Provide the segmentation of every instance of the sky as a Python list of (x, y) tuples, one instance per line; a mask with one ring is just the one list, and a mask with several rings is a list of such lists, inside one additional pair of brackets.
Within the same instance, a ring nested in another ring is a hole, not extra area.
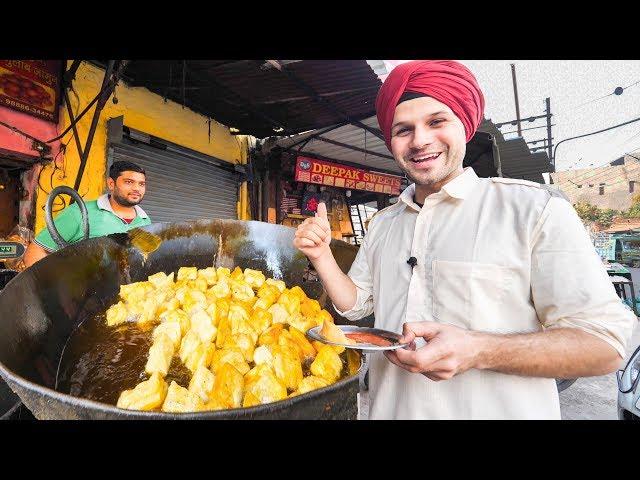
[[(515, 120), (516, 114), (513, 86), (510, 64), (515, 64), (520, 112), (521, 118), (545, 114), (545, 98), (550, 96), (552, 119), (552, 133), (554, 145), (561, 140), (606, 128), (640, 117), (640, 60), (606, 60), (459, 60), (474, 73), (483, 91), (485, 98), (485, 117), (497, 123)], [(622, 127), (581, 139), (567, 141), (560, 145), (556, 152), (556, 171), (603, 166), (629, 152), (640, 150), (640, 121)], [(522, 132), (526, 141), (533, 141), (546, 137), (546, 127)], [(522, 128), (546, 125), (545, 120), (541, 119), (533, 123), (522, 123)], [(516, 130), (516, 126), (506, 125), (500, 129), (504, 133)], [(620, 96), (612, 94), (616, 87), (627, 87)], [(395, 65), (403, 60), (384, 61), (388, 65)], [(514, 138), (518, 133), (506, 134), (504, 138)], [(529, 147), (543, 146), (540, 142)]]

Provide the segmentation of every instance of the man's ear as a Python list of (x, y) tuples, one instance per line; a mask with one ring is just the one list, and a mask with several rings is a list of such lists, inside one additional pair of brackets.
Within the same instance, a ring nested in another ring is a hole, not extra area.
[(115, 181), (110, 177), (108, 177), (107, 180), (107, 187), (110, 192), (114, 192), (113, 191), (115, 187)]

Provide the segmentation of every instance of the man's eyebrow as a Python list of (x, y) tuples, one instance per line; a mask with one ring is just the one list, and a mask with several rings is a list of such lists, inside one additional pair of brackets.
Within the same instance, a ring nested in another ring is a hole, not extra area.
[[(443, 114), (448, 114), (449, 112), (441, 110), (427, 115), (427, 117), (431, 117)], [(400, 121), (392, 125), (392, 129), (397, 126), (405, 123), (407, 122)]]

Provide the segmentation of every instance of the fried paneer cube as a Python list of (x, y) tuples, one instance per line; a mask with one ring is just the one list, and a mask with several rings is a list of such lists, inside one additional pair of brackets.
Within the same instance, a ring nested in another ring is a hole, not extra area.
[(271, 326), (272, 322), (272, 317), (271, 313), (267, 311), (260, 308), (254, 309), (254, 310), (249, 319), (249, 322), (253, 329), (260, 335), (264, 332)]
[(236, 347), (228, 347), (217, 350), (213, 353), (210, 370), (217, 375), (220, 368), (225, 364), (230, 364), (243, 375), (247, 373), (250, 369), (250, 367), (246, 361), (242, 351)]
[(197, 278), (202, 278), (206, 281), (208, 286), (213, 286), (217, 281), (217, 275), (215, 267), (210, 267), (198, 270)]
[(284, 384), (278, 378), (271, 368), (263, 364), (255, 367), (245, 375), (245, 395), (242, 407), (246, 407), (278, 401), (287, 397), (287, 390)]
[(154, 328), (152, 336), (154, 343), (159, 335), (165, 335), (170, 338), (173, 344), (175, 349), (179, 349), (182, 337), (181, 326), (179, 322), (175, 321), (167, 321), (160, 324)]
[(279, 336), (284, 329), (284, 324), (280, 323), (275, 323), (272, 325), (259, 336), (258, 341), (258, 345), (262, 345), (277, 344)]
[(272, 323), (275, 324), (277, 323), (288, 324), (289, 314), (285, 307), (279, 303), (275, 303), (267, 310), (271, 313), (272, 317)]
[(226, 339), (224, 346), (224, 348), (233, 347), (237, 348), (241, 351), (246, 362), (250, 363), (254, 361), (254, 354), (255, 344), (250, 336), (244, 333), (236, 333), (238, 334), (233, 334)]
[(232, 304), (229, 311), (228, 319), (231, 329), (231, 335), (235, 335), (241, 333), (249, 335), (254, 345), (255, 345), (258, 340), (259, 336), (258, 332), (252, 327), (249, 321), (249, 314), (246, 308), (236, 304)]
[(300, 302), (305, 302), (308, 298), (306, 294), (303, 289), (299, 286), (296, 285), (290, 289), (289, 293), (299, 298)]
[(149, 379), (140, 383), (134, 388), (130, 390), (126, 390), (121, 393), (117, 402), (117, 407), (125, 409), (148, 411), (159, 409), (163, 403), (166, 396), (168, 387), (162, 376), (158, 373), (153, 373)]
[(257, 293), (258, 299), (255, 303), (253, 308), (261, 308), (267, 310), (276, 302), (279, 297), (281, 292), (276, 286), (265, 283), (259, 288)]
[(290, 291), (285, 290), (280, 296), (276, 304), (282, 305), (286, 310), (289, 315), (292, 315), (300, 313), (300, 299), (294, 294)]
[(253, 300), (255, 294), (251, 286), (243, 281), (234, 281), (230, 284), (232, 295), (232, 299), (237, 302), (247, 302)]
[(180, 323), (181, 335), (184, 336), (190, 328), (190, 318), (184, 311), (180, 309), (171, 310), (164, 312), (160, 315), (160, 320), (162, 323), (169, 322), (175, 322)]
[(283, 330), (278, 338), (278, 345), (290, 349), (297, 355), (299, 361), (303, 361), (304, 357), (304, 353), (303, 350), (293, 338), (291, 334), (288, 330)]
[(215, 285), (211, 287), (208, 291), (213, 295), (218, 298), (230, 298), (232, 293), (229, 278), (231, 277), (219, 277)]
[(244, 271), (244, 278), (246, 283), (250, 285), (254, 289), (259, 289), (265, 283), (266, 279), (265, 275), (260, 271), (247, 268)]
[(288, 323), (290, 327), (295, 328), (300, 331), (305, 332), (312, 328), (316, 326), (314, 320), (303, 316), (300, 312), (296, 314), (290, 315), (288, 319)]
[(122, 301), (112, 306), (107, 310), (106, 314), (107, 326), (115, 326), (123, 323), (127, 321), (129, 313), (126, 307)]
[(179, 385), (174, 381), (172, 381), (168, 389), (166, 397), (162, 405), (162, 411), (166, 412), (179, 413), (197, 412), (204, 409), (204, 403), (198, 395)]
[(178, 281), (183, 280), (196, 280), (198, 271), (197, 267), (180, 267), (177, 274), (177, 279)]
[(231, 323), (228, 317), (225, 317), (220, 319), (218, 326), (218, 331), (216, 337), (216, 345), (218, 348), (222, 348), (227, 340), (232, 334), (231, 327)]
[(277, 377), (289, 390), (294, 391), (298, 389), (298, 385), (302, 381), (303, 375), (302, 367), (299, 356), (290, 349), (280, 346), (274, 346), (272, 351), (273, 353), (273, 369)]
[(293, 341), (301, 348), (304, 359), (313, 359), (316, 355), (316, 350), (312, 344), (310, 343), (305, 334), (301, 331), (290, 325), (289, 332), (290, 336)]
[(352, 345), (358, 342), (347, 337), (341, 329), (333, 323), (325, 320), (319, 333), (323, 338), (330, 342), (345, 345)]
[(270, 345), (261, 345), (254, 350), (253, 360), (256, 366), (258, 365), (265, 364), (271, 367), (273, 366), (273, 355), (271, 351)]
[(150, 282), (146, 281), (144, 282), (137, 282), (120, 286), (119, 294), (122, 299), (126, 302), (130, 304), (142, 301), (146, 296), (150, 292), (155, 289)]
[(199, 277), (195, 280), (189, 281), (189, 282), (188, 286), (203, 293), (205, 293), (207, 290), (209, 286), (206, 279), (201, 277)]
[(226, 277), (230, 277), (231, 273), (230, 269), (226, 267), (218, 267), (216, 270), (218, 281), (222, 279), (220, 278)]
[[(319, 314), (322, 309), (318, 301), (313, 299), (308, 299), (301, 302), (300, 309), (301, 314), (306, 317), (312, 319)], [(314, 322), (314, 326), (316, 326), (315, 321)]]
[(277, 280), (270, 278), (265, 281), (266, 284), (275, 286), (280, 292), (281, 293), (285, 291), (286, 287), (286, 286), (285, 282), (281, 280)]
[(193, 393), (198, 395), (203, 402), (208, 402), (214, 387), (215, 376), (209, 369), (202, 365), (200, 365), (194, 373), (189, 383), (188, 390)]
[(192, 373), (196, 371), (200, 366), (209, 367), (212, 358), (215, 351), (215, 345), (212, 343), (205, 344), (201, 342), (187, 358), (184, 364)]
[(310, 376), (304, 377), (302, 381), (301, 381), (295, 394), (299, 395), (317, 389), (330, 385), (330, 383), (323, 378), (312, 375)]
[(339, 379), (342, 368), (342, 362), (337, 352), (329, 345), (325, 345), (319, 351), (310, 367), (311, 373), (326, 380), (330, 383), (334, 383)]
[(207, 299), (204, 293), (199, 290), (195, 289), (188, 289), (185, 293), (182, 302), (181, 300), (183, 310), (188, 313), (195, 307), (200, 306), (198, 307), (206, 308), (208, 305)]
[(181, 341), (179, 352), (179, 357), (183, 364), (185, 364), (190, 355), (194, 352), (197, 347), (201, 342), (198, 334), (192, 330), (189, 330), (184, 336)]
[(172, 288), (174, 281), (174, 275), (173, 271), (170, 275), (167, 275), (163, 272), (159, 272), (148, 277), (148, 281), (157, 289)]
[(220, 366), (215, 375), (214, 388), (212, 394), (212, 400), (217, 404), (221, 403), (227, 408), (238, 408), (242, 406), (242, 402), (244, 395), (244, 379), (242, 374), (230, 363), (225, 363)]
[(169, 298), (161, 304), (159, 306), (157, 311), (157, 315), (162, 315), (164, 312), (177, 309), (180, 308), (180, 302), (177, 298), (173, 297), (172, 297), (170, 298)]
[(190, 321), (192, 331), (196, 333), (202, 343), (209, 343), (215, 340), (217, 332), (217, 329), (214, 325), (210, 315), (200, 306), (193, 309)]
[(142, 324), (156, 321), (156, 316), (158, 305), (157, 301), (153, 298), (148, 297), (143, 300), (132, 303), (128, 303), (127, 306), (130, 318), (134, 318), (137, 323)]
[(205, 311), (209, 316), (213, 325), (217, 327), (219, 323), (219, 309), (216, 302), (215, 304), (215, 302), (208, 305)]
[(174, 342), (168, 335), (161, 333), (154, 338), (152, 346), (150, 347), (148, 359), (145, 368), (145, 372), (149, 374), (158, 373), (165, 377), (167, 374), (175, 351)]
[(234, 280), (239, 280), (243, 281), (244, 279), (244, 274), (242, 270), (239, 266), (236, 266), (232, 272), (231, 271), (230, 277)]

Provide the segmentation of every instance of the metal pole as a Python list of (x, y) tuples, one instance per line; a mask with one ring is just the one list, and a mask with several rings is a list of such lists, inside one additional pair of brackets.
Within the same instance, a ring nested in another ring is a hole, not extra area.
[(522, 137), (521, 124), (519, 105), (517, 87), (516, 75), (515, 68), (515, 64), (511, 64), (511, 68), (513, 85), (515, 99), (516, 117), (518, 133), (519, 136)]
[(547, 139), (548, 137), (547, 143), (549, 159), (550, 163), (555, 166), (554, 160), (552, 156), (553, 152), (552, 138), (551, 123), (550, 99), (548, 96), (545, 100), (546, 105), (547, 121)]

